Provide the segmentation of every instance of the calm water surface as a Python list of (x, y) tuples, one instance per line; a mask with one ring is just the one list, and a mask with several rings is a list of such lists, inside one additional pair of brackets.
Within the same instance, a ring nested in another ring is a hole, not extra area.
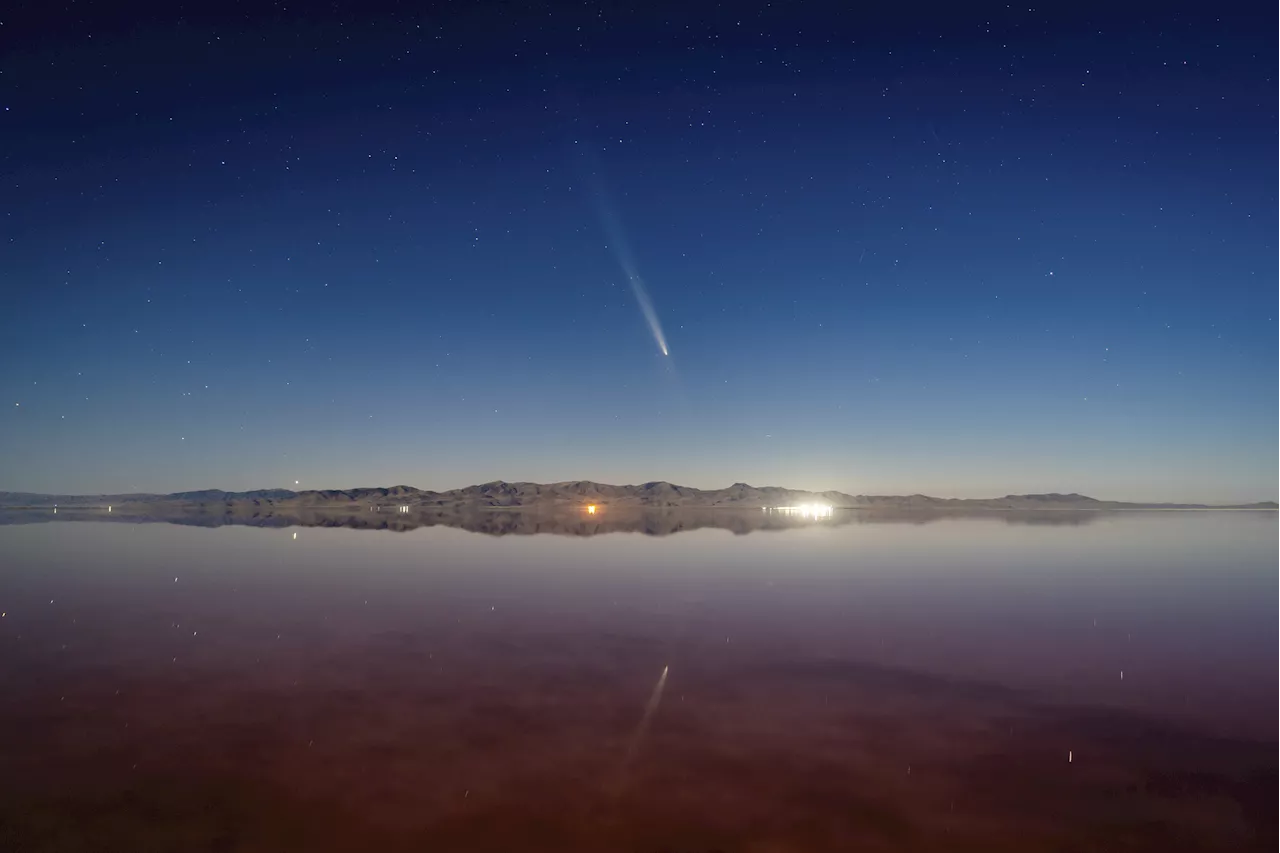
[(2, 850), (497, 850), (744, 851), (839, 850), (1276, 850), (1277, 520), (1273, 512), (1091, 514), (1051, 524), (1010, 517), (895, 519), (853, 515), (744, 534), (710, 527), (663, 535), (487, 535), (440, 525), (402, 532), (297, 526), (276, 528), (107, 522), (12, 523), (0, 526), (0, 842)]

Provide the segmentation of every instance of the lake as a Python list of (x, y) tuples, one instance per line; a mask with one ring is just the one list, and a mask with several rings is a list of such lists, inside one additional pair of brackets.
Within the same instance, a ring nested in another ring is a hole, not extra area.
[(469, 520), (279, 518), (136, 523), (77, 514), (7, 513), (0, 528), (0, 842), (2, 850), (390, 850), (794, 851), (879, 850), (1276, 850), (1277, 840), (1277, 517), (1275, 512), (1147, 512), (924, 516), (837, 512), (830, 519), (785, 518), (728, 511), (654, 517), (531, 519), (506, 512)]

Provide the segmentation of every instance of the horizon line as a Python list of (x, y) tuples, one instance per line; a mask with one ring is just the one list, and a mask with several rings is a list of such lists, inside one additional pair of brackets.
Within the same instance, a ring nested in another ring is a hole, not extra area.
[(1126, 500), (1111, 498), (1099, 498), (1077, 491), (1008, 492), (1002, 495), (968, 498), (946, 497), (919, 491), (903, 492), (860, 493), (838, 489), (809, 489), (770, 485), (754, 486), (743, 481), (736, 481), (726, 486), (710, 488), (685, 485), (666, 480), (650, 480), (638, 483), (619, 484), (587, 479), (554, 480), (548, 482), (494, 479), (446, 489), (423, 488), (402, 483), (386, 486), (357, 486), (337, 488), (303, 488), (296, 482), (294, 487), (282, 486), (240, 489), (205, 488), (170, 491), (81, 492), (51, 492), (12, 490), (0, 490), (0, 494), (22, 494), (46, 497), (87, 497), (143, 495), (164, 496), (203, 492), (221, 492), (225, 494), (241, 494), (257, 492), (282, 491), (297, 494), (309, 492), (346, 492), (364, 489), (391, 489), (402, 488), (442, 494), (488, 485), (522, 485), (553, 486), (581, 483), (618, 488), (637, 488), (650, 485), (661, 484), (703, 492), (725, 491), (737, 486), (763, 490), (768, 489), (815, 494), (835, 493), (851, 497), (929, 498), (934, 500), (967, 501), (997, 500), (1014, 497), (1043, 496), (1058, 496), (1113, 503), (1137, 503), (1157, 505), (1194, 504), (1204, 506), (1228, 506), (1277, 502), (1276, 498), (1269, 498), (1213, 504), (1199, 501), (1151, 500)]

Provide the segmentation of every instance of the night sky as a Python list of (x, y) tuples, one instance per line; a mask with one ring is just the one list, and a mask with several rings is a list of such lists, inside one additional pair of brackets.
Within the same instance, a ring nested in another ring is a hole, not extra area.
[(38, 3), (0, 13), (0, 488), (60, 492), (406, 485), (442, 489), (491, 480), (729, 483), (970, 497), (1059, 490), (1116, 499), (1240, 501), (1277, 496), (1276, 10), (1274, 4), (706, 4), (234, 4)]

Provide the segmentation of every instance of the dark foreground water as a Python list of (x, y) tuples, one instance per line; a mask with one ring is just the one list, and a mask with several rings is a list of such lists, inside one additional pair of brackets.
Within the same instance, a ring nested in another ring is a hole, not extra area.
[(501, 537), (438, 524), (408, 531), (64, 521), (18, 515), (0, 530), (0, 850), (698, 851), (992, 850), (1276, 850), (1277, 811), (1277, 515), (1185, 512), (921, 519), (847, 515), (763, 531), (758, 520), (647, 521), (620, 533), (600, 519), (559, 524), (487, 522)]

